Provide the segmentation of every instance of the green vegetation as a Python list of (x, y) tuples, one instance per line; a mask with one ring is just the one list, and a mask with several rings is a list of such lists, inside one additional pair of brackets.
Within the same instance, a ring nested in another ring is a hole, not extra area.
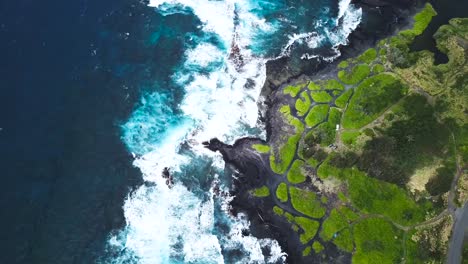
[(310, 110), (305, 119), (305, 122), (308, 127), (313, 127), (320, 123), (320, 122), (324, 121), (327, 116), (329, 107), (330, 106), (323, 104), (319, 105), (316, 105)]
[(332, 97), (325, 91), (312, 91), (311, 94), (312, 99), (316, 102), (319, 103), (326, 103), (331, 101)]
[(337, 126), (340, 122), (341, 116), (341, 111), (337, 108), (331, 107), (330, 112), (327, 122), (325, 122), (317, 126), (317, 127), (313, 132), (318, 140), (322, 146), (327, 146), (335, 142), (336, 130), (336, 124)]
[(314, 238), (315, 234), (316, 234), (319, 227), (319, 222), (303, 217), (295, 217), (295, 222), (303, 231), (303, 232), (300, 236), (300, 240), (302, 244), (305, 244)]
[(313, 250), (314, 248), (315, 253), (321, 253), (319, 252), (323, 251), (324, 247), (320, 242), (316, 241), (315, 240), (313, 244), (312, 245)]
[[(277, 186), (275, 204), (288, 203), (273, 207), (273, 212), (287, 221), (303, 245), (303, 256), (321, 252), (332, 243), (342, 251), (352, 253), (352, 263), (437, 263), (444, 259), (447, 239), (451, 227), (450, 216), (440, 224), (432, 221), (430, 227), (422, 221), (434, 219), (446, 206), (446, 196), (456, 171), (456, 160), (464, 168), (468, 159), (468, 80), (467, 67), (468, 19), (452, 19), (449, 24), (440, 28), (435, 35), (438, 48), (448, 56), (449, 63), (434, 65), (434, 55), (428, 51), (411, 52), (410, 45), (415, 36), (424, 31), (435, 12), (430, 5), (426, 5), (422, 12), (415, 16), (414, 28), (380, 41), (376, 47), (369, 49), (356, 58), (351, 58), (338, 64), (338, 76), (307, 83), (308, 91), (303, 91), (305, 84), (285, 88), (285, 93), (297, 98), (294, 102), (296, 117), (292, 115), (290, 105), (279, 108), (284, 121), (270, 143), (270, 166), (276, 174), (273, 182), (284, 181)], [(262, 197), (268, 197), (270, 190), (265, 186), (252, 191)], [(328, 106), (335, 96), (334, 104), (339, 108)], [(343, 124), (337, 132), (336, 124)], [(314, 178), (314, 167), (319, 179)], [(318, 219), (324, 219), (320, 227)], [(268, 153), (266, 144), (263, 153)], [(320, 195), (313, 191), (321, 190)]]
[(295, 128), (297, 134), (298, 133), (302, 133), (304, 126), (302, 122), (298, 119), (294, 117), (291, 113), (291, 109), (289, 105), (283, 105), (279, 110), (283, 117), (284, 121)]
[(270, 151), (270, 147), (268, 145), (260, 144), (253, 144), (252, 147), (254, 149), (258, 152), (261, 153), (268, 153)]
[(290, 108), (287, 104), (279, 109), (287, 123), (295, 128), (296, 134), (287, 138), (286, 142), (285, 142), (277, 147), (272, 149), (270, 157), (270, 166), (272, 170), (276, 173), (281, 174), (285, 173), (288, 167), (291, 163), (294, 157), (296, 150), (298, 142), (304, 129), (302, 122), (291, 115)]
[(262, 186), (262, 187), (254, 189), (253, 191), (253, 195), (256, 197), (268, 197), (270, 194), (270, 192), (267, 186)]
[(375, 64), (372, 69), (372, 72), (375, 74), (381, 73), (385, 71), (385, 67), (381, 64)]
[(370, 71), (370, 67), (366, 64), (358, 64), (352, 68), (350, 72), (347, 70), (340, 70), (338, 73), (338, 77), (342, 82), (346, 84), (353, 85), (357, 84), (363, 80), (369, 75)]
[(343, 192), (338, 192), (337, 197), (338, 195), (339, 200), (346, 203), (347, 201), (348, 203), (348, 199)]
[(304, 190), (291, 186), (290, 189), (291, 201), (292, 205), (295, 210), (308, 216), (314, 218), (322, 218), (325, 214), (325, 208), (321, 207), (320, 201), (318, 201), (315, 193), (310, 191)]
[(320, 90), (321, 89), (320, 85), (317, 84), (312, 81), (310, 81), (307, 87), (308, 87), (308, 89), (312, 91), (316, 90)]
[(348, 61), (344, 60), (345, 61), (342, 61), (336, 66), (340, 69), (344, 69), (348, 67), (349, 65)]
[(296, 97), (300, 91), (305, 85), (306, 84), (300, 83), (302, 84), (293, 85), (289, 85), (284, 88), (283, 92), (284, 94), (288, 94), (292, 97)]
[(284, 210), (277, 206), (274, 206), (273, 208), (273, 212), (278, 215), (281, 216), (284, 214)]
[(351, 232), (349, 228), (345, 228), (337, 233), (335, 239), (334, 237), (333, 243), (339, 248), (344, 251), (348, 252), (352, 252), (354, 248), (353, 239), (352, 233)]
[(304, 182), (306, 179), (301, 170), (304, 165), (304, 163), (302, 160), (298, 160), (298, 159), (294, 161), (287, 175), (287, 178), (290, 183), (294, 184), (298, 184)]
[(462, 252), (462, 264), (468, 264), (468, 242), (465, 241), (463, 245)]
[(406, 236), (406, 241), (404, 241), (406, 246), (406, 259), (407, 263), (415, 263), (419, 264), (428, 263), (445, 263), (447, 251), (446, 252), (448, 237), (443, 236), (443, 233), (449, 231), (444, 229), (448, 227), (443, 223), (447, 220), (444, 220), (439, 224), (417, 230), (410, 230)]
[(304, 138), (300, 143), (299, 145), (298, 156), (303, 159), (310, 165), (313, 167), (315, 167), (326, 158), (327, 154), (320, 148), (318, 146), (319, 142), (320, 144), (320, 140), (315, 134), (315, 132), (316, 131), (312, 130), (306, 134)]
[(403, 235), (401, 231), (397, 230), (393, 225), (382, 219), (376, 218), (369, 218), (357, 223), (354, 227), (354, 237), (356, 245), (356, 251), (352, 259), (353, 263), (359, 264), (362, 263), (376, 263), (387, 264), (400, 263), (402, 255), (402, 246), (401, 239)]
[(348, 146), (351, 146), (355, 144), (357, 140), (358, 136), (360, 136), (361, 132), (357, 131), (343, 131), (341, 135), (341, 139), (344, 144)]
[(330, 164), (333, 157), (333, 155), (319, 167), (318, 176), (323, 179), (333, 176), (344, 181), (346, 181), (350, 199), (353, 205), (364, 213), (377, 214), (383, 215), (402, 225), (410, 225), (422, 221), (424, 217), (425, 208), (420, 207), (404, 190), (396, 185), (377, 180), (368, 176), (364, 173), (354, 168), (337, 168)]
[[(446, 159), (448, 158), (444, 152), (447, 148), (450, 139), (449, 132), (446, 125), (439, 123), (435, 116), (432, 106), (427, 103), (425, 97), (415, 94), (407, 97), (392, 110), (393, 117), (390, 125), (384, 130), (380, 130), (380, 135), (366, 142), (363, 148), (362, 154), (358, 163), (358, 168), (371, 176), (382, 180), (400, 185), (405, 185), (416, 169), (430, 164), (434, 159), (438, 157)], [(444, 175), (443, 179), (451, 179), (452, 177)]]
[(379, 116), (384, 111), (399, 100), (407, 91), (407, 87), (401, 83), (401, 82), (390, 74), (383, 73), (370, 77), (362, 82), (356, 89), (354, 95), (351, 99), (349, 105), (344, 114), (343, 119), (343, 127), (349, 129), (354, 129), (359, 128), (371, 122)]
[(297, 115), (300, 116), (304, 116), (308, 111), (311, 105), (311, 101), (307, 91), (303, 91), (300, 95), (300, 98), (296, 100), (295, 107), (297, 111)]
[(336, 97), (335, 104), (335, 105), (339, 107), (344, 109), (349, 100), (353, 93), (353, 90), (351, 89), (345, 92), (337, 98)]
[[(288, 167), (291, 163), (294, 158), (294, 157), (296, 150), (296, 145), (300, 138), (300, 136), (296, 135), (288, 138), (285, 144), (281, 145), (277, 154), (274, 150), (273, 152), (270, 156), (270, 166), (273, 171), (278, 174), (282, 174), (285, 173)], [(280, 156), (277, 160), (276, 156)]]
[(340, 213), (350, 222), (357, 220), (359, 217), (356, 213), (349, 208), (347, 207), (340, 207), (339, 210)]
[(328, 90), (344, 90), (344, 86), (340, 82), (335, 79), (331, 79), (327, 81), (326, 80), (325, 87)]
[(446, 162), (446, 164), (442, 167), (441, 167), (436, 170), (436, 174), (427, 182), (426, 187), (425, 185), (427, 191), (433, 196), (445, 193), (449, 191), (451, 186), (451, 184), (456, 172), (456, 167), (454, 163), (450, 163)]
[(348, 224), (346, 218), (335, 209), (333, 209), (330, 214), (328, 218), (324, 221), (322, 225), (322, 229), (320, 233), (321, 238), (325, 241), (328, 241), (332, 239), (337, 232), (343, 229), (348, 227)]
[(322, 196), (320, 200), (321, 200), (322, 204), (327, 204), (328, 200), (329, 199), (325, 196)]
[(360, 62), (369, 64), (370, 63), (375, 60), (377, 56), (377, 52), (375, 48), (371, 48), (367, 50), (357, 58)]
[(364, 175), (356, 170), (350, 170), (351, 174), (348, 178), (348, 189), (352, 203), (358, 208), (364, 212), (385, 215), (394, 221), (403, 225), (413, 224), (418, 222), (424, 220), (424, 210), (417, 205), (406, 193), (404, 190), (395, 185), (379, 181)]
[(288, 189), (287, 185), (283, 182), (279, 184), (276, 191), (276, 195), (278, 199), (282, 202), (287, 202), (288, 200)]
[(407, 39), (407, 41), (411, 41), (418, 35), (422, 34), (423, 32), (429, 24), (432, 19), (432, 17), (436, 15), (437, 14), (436, 12), (431, 5), (427, 3), (423, 9), (422, 11), (415, 15), (414, 20), (414, 24), (412, 29), (401, 31), (399, 34)]

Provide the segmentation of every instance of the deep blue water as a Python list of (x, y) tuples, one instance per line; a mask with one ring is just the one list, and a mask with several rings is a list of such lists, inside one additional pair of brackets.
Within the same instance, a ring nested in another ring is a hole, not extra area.
[[(187, 3), (188, 7), (168, 3), (151, 7), (139, 0), (63, 1), (44, 1), (18, 0), (0, 3), (0, 159), (3, 190), (0, 194), (0, 263), (89, 263), (98, 262), (135, 263), (180, 263), (189, 261), (203, 263), (264, 260), (280, 261), (272, 257), (283, 255), (276, 241), (240, 235), (248, 226), (248, 220), (230, 218), (225, 213), (225, 201), (214, 198), (212, 188), (217, 181), (227, 191), (231, 175), (224, 175), (221, 157), (203, 149), (200, 142), (216, 136), (228, 142), (245, 135), (262, 136), (263, 126), (257, 120), (257, 100), (265, 75), (265, 64), (268, 59), (280, 56), (322, 55), (335, 56), (337, 45), (346, 43), (346, 39), (361, 17), (359, 11), (346, 5), (341, 14), (337, 1), (323, 0), (315, 2), (291, 1), (239, 1), (233, 4), (222, 1)], [(163, 167), (170, 167), (175, 183), (173, 188), (168, 188), (160, 175)], [(240, 47), (241, 64), (236, 64), (229, 54), (233, 45)], [(275, 252), (268, 256), (261, 255), (265, 248)], [(138, 161), (133, 165), (134, 155)]]
[[(181, 18), (164, 19), (155, 12), (138, 1), (41, 1), (19, 0), (0, 2), (0, 128), (0, 164), (3, 190), (0, 194), (1, 213), (0, 218), (0, 263), (90, 263), (102, 254), (110, 229), (123, 227), (124, 221), (121, 206), (129, 188), (141, 182), (141, 173), (131, 165), (131, 158), (120, 137), (119, 124), (127, 118), (143, 91), (151, 86), (155, 76), (167, 76), (176, 60), (181, 40), (162, 37), (160, 41), (168, 45), (150, 45), (147, 41), (151, 33), (166, 24), (173, 25)], [(168, 67), (159, 67), (161, 62)]]

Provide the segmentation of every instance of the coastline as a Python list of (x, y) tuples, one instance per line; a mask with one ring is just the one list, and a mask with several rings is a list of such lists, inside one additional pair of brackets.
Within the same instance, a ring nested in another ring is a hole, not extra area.
[[(211, 151), (220, 151), (227, 166), (233, 171), (238, 171), (240, 180), (235, 185), (233, 207), (235, 208), (234, 212), (239, 211), (247, 212), (249, 219), (253, 224), (252, 232), (257, 236), (261, 237), (268, 234), (278, 240), (283, 249), (289, 253), (288, 260), (296, 263), (303, 262), (326, 263), (332, 261), (336, 263), (346, 263), (350, 261), (351, 255), (346, 253), (337, 256), (338, 250), (328, 250), (326, 254), (327, 259), (312, 257), (303, 258), (297, 248), (298, 244), (292, 243), (291, 235), (285, 227), (270, 222), (276, 217), (268, 208), (272, 207), (272, 201), (253, 199), (247, 191), (261, 186), (260, 177), (267, 178), (266, 186), (275, 186), (279, 183), (274, 178), (268, 162), (268, 155), (255, 156), (251, 150), (251, 145), (264, 143), (260, 140), (251, 138), (240, 138), (232, 145), (227, 145), (215, 139), (206, 144)], [(348, 46), (339, 47), (342, 54), (341, 58), (331, 63), (315, 62), (310, 62), (295, 66), (290, 58), (283, 58), (267, 63), (267, 79), (262, 90), (262, 95), (265, 100), (260, 107), (262, 115), (261, 119), (265, 121), (267, 133), (267, 142), (275, 132), (275, 127), (279, 127), (275, 122), (273, 115), (277, 112), (272, 110), (278, 103), (273, 93), (288, 83), (296, 82), (302, 79), (328, 75), (331, 69), (335, 69), (338, 62), (344, 59), (358, 55), (381, 39), (392, 35), (403, 28), (407, 28), (410, 23), (407, 19), (395, 19), (399, 21), (387, 30), (380, 37), (370, 36), (366, 37), (361, 28), (351, 34)], [(413, 6), (412, 10), (415, 14), (417, 8)], [(405, 12), (405, 17), (411, 17)]]

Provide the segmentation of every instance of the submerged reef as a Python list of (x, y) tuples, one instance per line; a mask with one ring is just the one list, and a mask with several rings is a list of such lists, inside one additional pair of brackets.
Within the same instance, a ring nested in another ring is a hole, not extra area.
[(410, 45), (417, 36), (422, 34), (436, 12), (429, 3), (415, 16), (413, 26), (381, 41), (358, 56), (346, 59), (310, 77), (303, 76), (282, 85), (270, 94), (267, 118), (269, 132), (267, 141), (249, 138), (240, 139), (232, 147), (213, 139), (209, 149), (221, 151), (225, 160), (239, 171), (239, 180), (233, 205), (259, 216), (256, 223), (258, 235), (268, 228), (288, 252), (291, 263), (440, 263), (445, 261), (455, 209), (467, 201), (468, 137), (468, 64), (468, 18), (454, 18), (446, 25), (441, 26), (434, 36), (439, 50), (448, 56), (448, 63), (435, 65), (434, 54), (429, 51), (412, 51)]

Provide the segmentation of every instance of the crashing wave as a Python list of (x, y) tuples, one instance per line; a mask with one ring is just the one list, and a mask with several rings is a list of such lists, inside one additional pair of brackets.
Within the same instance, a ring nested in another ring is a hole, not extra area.
[[(227, 143), (244, 136), (262, 136), (264, 129), (258, 119), (258, 98), (266, 77), (266, 62), (270, 59), (255, 54), (250, 48), (257, 34), (275, 34), (276, 27), (268, 23), (266, 19), (252, 12), (257, 4), (239, 0), (218, 1), (198, 0), (151, 0), (149, 5), (158, 8), (163, 15), (191, 12), (198, 17), (206, 34), (214, 34), (222, 42), (215, 45), (209, 39), (197, 38), (198, 44), (185, 50), (185, 63), (171, 76), (173, 83), (185, 88), (185, 96), (177, 106), (177, 112), (170, 107), (164, 94), (156, 93), (143, 97), (141, 105), (123, 127), (123, 139), (130, 150), (141, 155), (134, 161), (134, 165), (140, 169), (147, 184), (140, 187), (128, 196), (123, 207), (127, 226), (109, 239), (109, 251), (116, 255), (111, 263), (178, 263), (183, 262), (206, 263), (275, 263), (284, 261), (285, 255), (277, 241), (270, 239), (259, 239), (251, 235), (244, 235), (242, 231), (249, 229), (250, 223), (244, 214), (234, 217), (229, 214), (230, 195), (218, 195), (218, 191), (213, 191), (213, 182), (219, 182), (220, 188), (227, 188), (228, 182), (222, 179), (224, 163), (220, 155), (205, 149), (201, 143), (215, 137)], [(333, 41), (333, 46), (345, 43), (347, 35), (356, 27), (361, 15), (360, 10), (353, 7), (348, 0), (343, 0), (335, 23), (341, 27), (324, 35), (313, 32), (292, 35), (278, 56), (287, 56), (296, 44), (301, 42), (313, 50), (327, 40)], [(168, 167), (175, 178), (172, 187), (167, 186), (161, 174)], [(223, 252), (242, 250), (244, 255), (237, 260), (227, 259)], [(215, 226), (216, 220), (228, 224), (228, 230), (220, 230)], [(264, 248), (271, 253), (267, 256), (263, 255)], [(219, 217), (217, 211), (224, 212)]]

